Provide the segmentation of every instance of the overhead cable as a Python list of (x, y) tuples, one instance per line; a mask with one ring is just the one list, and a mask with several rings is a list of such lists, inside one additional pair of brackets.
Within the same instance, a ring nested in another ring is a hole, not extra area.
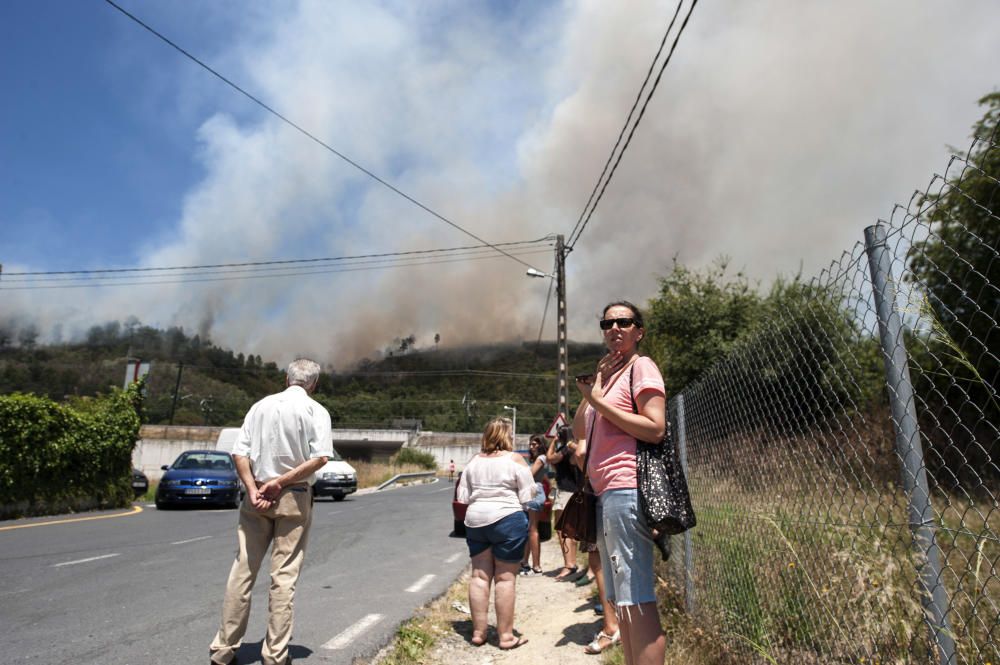
[(457, 230), (492, 248), (501, 254), (529, 268), (534, 267), (505, 251), (498, 246), (487, 241), (437, 212), (406, 193), (336, 149), (235, 83), (122, 7), (112, 0), (105, 0), (105, 2), (192, 61), (259, 106), (319, 145), (401, 197)]
[[(252, 261), (210, 264), (167, 266), (154, 266), (127, 268), (115, 268), (48, 271), (28, 271), (3, 273), (5, 278), (16, 276), (86, 275), (122, 273), (143, 273), (188, 270), (208, 270), (265, 266), (281, 266), (383, 258), (458, 252), (468, 250), (475, 250), (492, 246), (484, 244), (478, 245), (367, 254), (342, 256)], [(552, 235), (532, 240), (516, 241), (497, 244), (509, 247), (545, 243), (550, 243), (553, 239)]]
[[(587, 205), (570, 234), (570, 238), (567, 244), (567, 251), (572, 251), (593, 215), (637, 129), (653, 96), (665, 70), (671, 59), (679, 40), (685, 29), (698, 0), (693, 0), (668, 52), (634, 122), (623, 145), (615, 158), (615, 154), (640, 98), (671, 31), (683, 4), (684, 0), (680, 0), (648, 73), (641, 87), (635, 103), (629, 113), (624, 126), (593, 191)], [(608, 165), (614, 157), (614, 163), (608, 172)], [(594, 192), (598, 191), (598, 187), (601, 187), (595, 199)], [(604, 178), (606, 172), (608, 177)]]
[[(13, 286), (8, 282), (0, 283), (0, 291), (13, 290), (110, 287), (154, 285), (231, 281), (251, 279), (276, 278), (329, 274), (375, 270), (391, 268), (436, 265), (474, 260), (495, 259), (500, 257), (494, 253), (470, 253), (466, 255), (443, 255), (447, 257), (415, 258), (392, 261), (373, 261), (336, 267), (325, 266), (294, 269), (261, 268), (251, 272), (235, 270), (224, 272), (172, 275), (160, 275), (149, 278), (131, 275), (120, 276), (68, 278), (74, 280), (62, 283), (51, 283), (64, 278), (55, 277), (45, 278)], [(547, 247), (531, 250), (519, 251), (516, 255), (527, 256), (551, 253)], [(130, 278), (134, 281), (118, 281)]]

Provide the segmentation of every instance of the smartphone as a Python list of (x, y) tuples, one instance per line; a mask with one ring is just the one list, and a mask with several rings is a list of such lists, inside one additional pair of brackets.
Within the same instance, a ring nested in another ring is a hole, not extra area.
[(577, 375), (575, 378), (576, 381), (581, 383), (588, 384), (588, 385), (593, 383), (595, 376), (594, 374), (585, 374), (581, 375)]

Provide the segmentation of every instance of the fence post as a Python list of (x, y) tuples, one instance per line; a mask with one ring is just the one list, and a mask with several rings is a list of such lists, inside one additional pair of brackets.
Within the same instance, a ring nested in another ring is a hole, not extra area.
[(918, 557), (917, 567), (925, 618), (938, 649), (940, 665), (949, 665), (956, 662), (955, 645), (946, 614), (949, 599), (941, 577), (941, 554), (935, 538), (935, 529), (926, 470), (916, 414), (915, 397), (910, 377), (901, 321), (896, 308), (896, 289), (892, 271), (892, 257), (886, 243), (886, 228), (882, 223), (865, 228), (865, 241), (872, 281), (895, 435), (896, 451), (902, 462), (902, 483), (909, 500), (909, 523)]
[[(691, 531), (684, 531), (684, 572), (685, 606), (688, 614), (692, 614), (695, 608), (693, 569), (693, 547)], [(678, 453), (681, 466), (687, 477), (688, 471), (684, 403), (684, 397), (681, 393), (677, 398), (677, 429)]]

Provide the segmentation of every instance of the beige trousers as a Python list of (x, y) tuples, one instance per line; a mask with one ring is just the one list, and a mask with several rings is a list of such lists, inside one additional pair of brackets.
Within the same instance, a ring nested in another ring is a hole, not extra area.
[(246, 631), (251, 605), (251, 593), (266, 550), (271, 545), (271, 582), (269, 594), (269, 615), (267, 632), (262, 649), (263, 665), (285, 665), (293, 624), (293, 597), (304, 556), (311, 519), (312, 490), (305, 484), (285, 488), (273, 506), (265, 512), (258, 512), (245, 498), (241, 506), (238, 530), (238, 552), (230, 572), (225, 592), (220, 629), (209, 647), (212, 663), (227, 664), (233, 660)]

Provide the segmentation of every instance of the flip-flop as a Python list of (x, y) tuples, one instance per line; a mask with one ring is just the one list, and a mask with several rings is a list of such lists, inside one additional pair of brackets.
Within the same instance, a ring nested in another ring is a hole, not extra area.
[(578, 570), (578, 566), (566, 567), (568, 566), (563, 566), (559, 573), (555, 577), (554, 579), (561, 582), (566, 581), (575, 574)]
[(524, 644), (528, 643), (528, 639), (523, 637), (519, 637), (515, 643), (507, 647), (501, 646), (498, 647), (502, 650), (512, 650), (524, 645)]

